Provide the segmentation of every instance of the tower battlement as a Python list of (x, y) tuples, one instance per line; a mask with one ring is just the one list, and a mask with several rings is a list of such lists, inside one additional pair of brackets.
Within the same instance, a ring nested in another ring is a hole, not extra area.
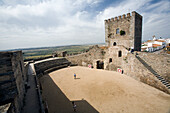
[(117, 16), (113, 18), (109, 19), (106, 19), (105, 22), (106, 23), (117, 21), (128, 18), (132, 18), (131, 17), (136, 15), (140, 17), (141, 18), (143, 17), (135, 11), (133, 11), (133, 12), (121, 15), (117, 17)]

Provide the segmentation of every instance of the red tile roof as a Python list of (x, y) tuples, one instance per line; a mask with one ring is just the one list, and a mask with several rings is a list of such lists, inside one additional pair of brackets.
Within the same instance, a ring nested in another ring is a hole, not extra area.
[(157, 40), (155, 41), (162, 42), (166, 42), (163, 40)]
[(151, 42), (153, 40), (148, 40), (145, 42)]
[(157, 47), (162, 45), (156, 44), (152, 44), (153, 47)]
[(108, 47), (106, 46), (101, 46), (100, 49), (108, 49)]

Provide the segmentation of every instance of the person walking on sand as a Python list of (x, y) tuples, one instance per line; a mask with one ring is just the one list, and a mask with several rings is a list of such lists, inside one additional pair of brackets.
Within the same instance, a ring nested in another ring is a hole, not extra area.
[(74, 79), (76, 79), (76, 74), (74, 72)]
[(76, 105), (74, 101), (72, 103), (74, 111), (74, 112), (78, 111), (76, 109)]

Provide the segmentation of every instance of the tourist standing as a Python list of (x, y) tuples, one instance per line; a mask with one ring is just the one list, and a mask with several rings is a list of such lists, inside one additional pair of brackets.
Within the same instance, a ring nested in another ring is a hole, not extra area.
[(74, 112), (76, 112), (76, 105), (74, 101), (72, 101), (72, 105), (73, 105)]
[(74, 79), (76, 79), (76, 74), (74, 72)]

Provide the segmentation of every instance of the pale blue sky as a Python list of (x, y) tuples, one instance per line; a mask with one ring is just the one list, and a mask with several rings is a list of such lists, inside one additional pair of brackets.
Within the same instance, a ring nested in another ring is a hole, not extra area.
[(0, 50), (14, 49), (19, 48), (40, 47), (51, 46), (55, 46), (77, 44), (100, 43), (104, 43), (105, 39), (104, 32), (104, 20), (110, 18), (124, 14), (129, 12), (136, 11), (143, 16), (143, 40), (151, 39), (153, 35), (157, 35), (155, 37), (170, 38), (170, 0), (0, 0)]

